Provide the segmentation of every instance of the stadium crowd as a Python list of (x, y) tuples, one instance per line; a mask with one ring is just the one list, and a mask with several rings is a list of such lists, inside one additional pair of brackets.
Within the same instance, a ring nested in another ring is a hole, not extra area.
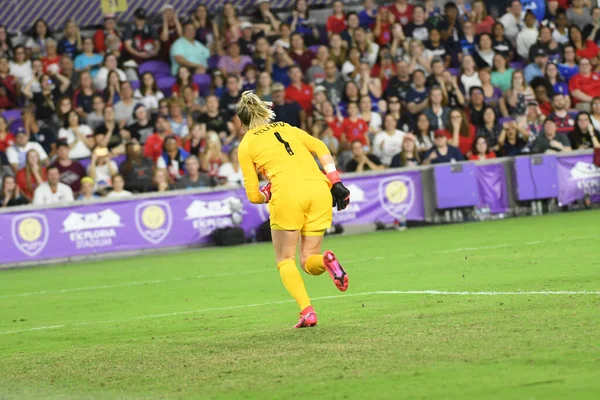
[[(272, 102), (278, 120), (303, 128), (327, 144), (342, 171), (355, 172), (536, 153), (563, 152), (600, 146), (600, 9), (587, 0), (507, 1), (501, 15), (490, 15), (483, 0), (447, 2), (440, 10), (432, 0), (418, 1), (396, 0), (393, 4), (378, 5), (372, 0), (365, 0), (360, 12), (346, 12), (343, 1), (334, 1), (325, 26), (318, 26), (304, 0), (297, 0), (289, 18), (278, 17), (267, 0), (257, 0), (252, 15), (240, 16), (234, 6), (225, 2), (218, 15), (212, 15), (202, 3), (185, 17), (167, 3), (160, 10), (159, 24), (152, 24), (144, 8), (135, 9), (134, 21), (122, 30), (114, 15), (105, 15), (104, 26), (88, 37), (81, 33), (75, 21), (67, 21), (61, 34), (52, 32), (43, 19), (37, 20), (23, 43), (14, 43), (4, 26), (0, 26), (0, 167), (0, 206), (55, 203), (78, 199), (85, 201), (99, 196), (122, 197), (141, 192), (243, 184), (236, 149), (242, 134), (233, 122), (236, 102), (244, 90), (254, 90), (263, 100)], [(526, 11), (522, 3), (538, 5)]]

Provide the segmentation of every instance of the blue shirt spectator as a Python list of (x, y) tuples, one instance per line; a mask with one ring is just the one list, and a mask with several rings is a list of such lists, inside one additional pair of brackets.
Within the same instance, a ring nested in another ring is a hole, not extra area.
[(96, 75), (100, 67), (103, 62), (103, 56), (99, 54), (94, 53), (94, 44), (92, 38), (85, 38), (83, 41), (83, 52), (75, 58), (74, 63), (74, 67), (77, 72), (81, 72), (85, 70), (89, 70), (93, 79)]
[(575, 75), (579, 73), (579, 67), (576, 63), (574, 66), (570, 66), (566, 64), (559, 64), (558, 66), (559, 72), (564, 79), (568, 82)]
[(542, 70), (537, 64), (534, 63), (528, 64), (524, 70), (524, 76), (527, 83), (529, 84), (534, 78), (539, 77), (543, 77), (544, 74)]
[[(373, 29), (374, 26), (376, 21), (377, 10), (375, 9), (371, 10), (370, 12), (365, 9), (358, 13), (360, 23), (359, 21), (360, 26), (366, 29)], [(368, 0), (364, 2), (367, 4)], [(373, 3), (372, 0), (371, 3)]]

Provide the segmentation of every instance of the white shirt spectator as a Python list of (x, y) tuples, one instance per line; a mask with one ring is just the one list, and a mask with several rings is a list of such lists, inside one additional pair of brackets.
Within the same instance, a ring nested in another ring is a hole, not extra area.
[[(102, 91), (106, 89), (107, 79), (108, 75), (110, 71), (109, 69), (103, 66), (99, 70), (94, 79), (94, 85), (97, 90)], [(120, 81), (128, 81), (127, 74), (118, 68), (114, 70), (117, 72)]]
[[(103, 188), (112, 186), (112, 178), (109, 166), (112, 167), (112, 171), (118, 171), (118, 166), (114, 160), (109, 160), (106, 164), (102, 165), (96, 165), (95, 172), (95, 191)], [(89, 176), (90, 174), (90, 166), (88, 164), (87, 170)]]
[(159, 91), (152, 95), (143, 95), (139, 89), (136, 89), (134, 93), (134, 97), (137, 102), (143, 104), (149, 111), (154, 111), (158, 110), (159, 105), (159, 101), (165, 97), (163, 93)]
[(390, 164), (393, 157), (402, 150), (402, 145), (404, 137), (406, 133), (400, 130), (395, 130), (392, 136), (383, 131), (375, 135), (372, 148), (374, 154), (380, 158), (382, 163), (386, 165)]
[(117, 192), (113, 190), (106, 195), (107, 198), (124, 198), (132, 196), (132, 193), (126, 190), (122, 190), (118, 192)]
[(133, 115), (133, 110), (138, 103), (135, 99), (130, 106), (127, 105), (122, 101), (117, 102), (114, 106), (115, 118), (118, 121), (126, 120), (126, 125), (132, 125), (135, 121)]
[(529, 51), (532, 45), (536, 43), (539, 36), (538, 28), (532, 28), (524, 27), (519, 33), (516, 38), (517, 52), (524, 60), (529, 60)]
[(553, 38), (558, 44), (563, 45), (569, 43), (568, 30), (568, 29), (565, 30), (565, 34), (561, 34), (558, 30), (559, 29), (554, 29), (552, 33)]
[(375, 65), (379, 51), (379, 45), (371, 41), (370, 46), (370, 50), (366, 56), (367, 60), (366, 60), (372, 68)]
[(506, 38), (514, 42), (518, 34), (523, 26), (523, 22), (524, 12), (523, 12), (520, 19), (518, 21), (512, 13), (507, 13), (502, 16), (498, 21), (504, 26), (505, 30), (505, 34)]
[[(59, 140), (66, 140), (70, 147), (69, 158), (73, 159), (77, 159), (86, 158), (91, 156), (91, 151), (84, 142), (78, 139), (76, 134), (69, 128), (61, 128), (58, 133)], [(82, 135), (86, 136), (92, 136), (93, 133), (90, 127), (86, 125), (79, 125), (79, 131)], [(72, 146), (74, 142), (76, 144)]]
[(369, 123), (369, 127), (376, 130), (377, 131), (381, 129), (382, 125), (382, 119), (380, 114), (375, 112), (371, 112), (371, 119)]
[(56, 193), (52, 191), (48, 182), (44, 182), (35, 190), (33, 200), (33, 205), (45, 205), (63, 203), (75, 200), (74, 199), (73, 192), (69, 186), (61, 182), (59, 182), (57, 186)]
[(26, 160), (26, 155), (29, 150), (36, 150), (40, 158), (40, 161), (44, 162), (48, 157), (48, 155), (40, 144), (36, 142), (29, 142), (23, 147), (19, 147), (16, 143), (6, 149), (6, 155), (8, 160), (11, 165), (16, 164), (18, 169), (24, 168)]
[(236, 186), (243, 185), (244, 178), (242, 172), (241, 167), (239, 167), (237, 173), (234, 169), (232, 163), (228, 162), (221, 165), (218, 171), (218, 176), (227, 178), (227, 184)]
[(480, 86), (482, 85), (479, 76), (477, 72), (476, 72), (471, 75), (462, 74), (460, 77), (460, 80), (464, 87), (466, 95), (467, 94), (468, 95), (471, 87)]
[(29, 60), (22, 64), (18, 64), (11, 62), (9, 63), (10, 69), (10, 75), (11, 75), (18, 79), (23, 88), (33, 77), (33, 73), (31, 61)]

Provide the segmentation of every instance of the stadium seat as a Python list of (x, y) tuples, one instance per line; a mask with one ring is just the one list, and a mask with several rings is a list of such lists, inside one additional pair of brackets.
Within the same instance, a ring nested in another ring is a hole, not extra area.
[(165, 76), (157, 78), (157, 85), (158, 87), (166, 97), (170, 97), (172, 94), (172, 87), (176, 82), (176, 78), (171, 76)]
[(218, 69), (218, 65), (220, 58), (218, 55), (212, 55), (214, 56), (210, 56), (207, 61), (208, 65), (208, 67), (210, 70), (214, 70)]
[(460, 69), (458, 68), (447, 68), (448, 71), (454, 76), (458, 76), (460, 73)]
[(131, 86), (134, 91), (140, 88), (140, 81), (138, 80), (133, 80), (131, 81), (130, 82)]
[(526, 63), (522, 61), (517, 61), (513, 62), (510, 62), (509, 64), (510, 68), (517, 70), (517, 69), (522, 70), (526, 67)]
[(22, 110), (20, 109), (13, 109), (2, 112), (2, 115), (7, 121), (9, 124), (13, 121), (22, 119)]
[(211, 81), (211, 76), (208, 74), (196, 74), (193, 76), (193, 80), (199, 88), (200, 94), (204, 96), (208, 94), (210, 89)]
[(171, 75), (171, 70), (169, 66), (166, 62), (160, 61), (148, 61), (143, 63), (138, 67), (138, 71), (140, 76), (146, 72), (150, 72), (154, 75), (156, 79), (162, 77)]
[(502, 125), (509, 122), (514, 121), (514, 118), (510, 117), (504, 117), (499, 119), (498, 118), (498, 122), (501, 126)]
[(309, 46), (308, 48), (312, 53), (316, 54), (318, 50), (319, 46), (320, 45), (311, 45), (313, 46)]

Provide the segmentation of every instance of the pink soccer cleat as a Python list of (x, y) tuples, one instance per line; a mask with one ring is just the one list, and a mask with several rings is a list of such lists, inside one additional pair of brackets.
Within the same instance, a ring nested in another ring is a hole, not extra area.
[(323, 254), (323, 258), (325, 266), (331, 278), (334, 282), (336, 286), (339, 290), (343, 292), (347, 290), (349, 282), (349, 280), (346, 272), (336, 258), (334, 253), (328, 250)]
[(300, 328), (313, 327), (317, 325), (317, 316), (312, 306), (308, 306), (300, 313), (301, 317), (298, 323), (293, 327), (296, 329)]

